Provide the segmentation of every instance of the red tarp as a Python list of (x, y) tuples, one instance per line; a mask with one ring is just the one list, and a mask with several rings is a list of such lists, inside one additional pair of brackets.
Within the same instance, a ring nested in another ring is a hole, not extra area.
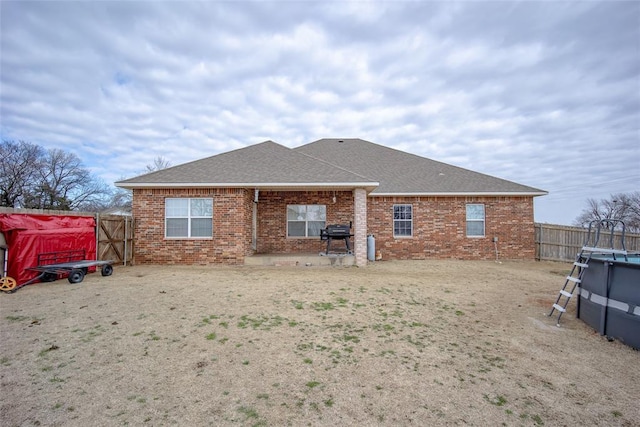
[(96, 259), (96, 244), (95, 227), (96, 223), (94, 217), (66, 216), (34, 215), (30, 214), (0, 214), (0, 230), (4, 235), (8, 249), (8, 276), (14, 278), (19, 285), (37, 276), (40, 273), (26, 270), (26, 268), (37, 266), (38, 262), (38, 254), (52, 252), (74, 250), (85, 250), (85, 259), (92, 260)]

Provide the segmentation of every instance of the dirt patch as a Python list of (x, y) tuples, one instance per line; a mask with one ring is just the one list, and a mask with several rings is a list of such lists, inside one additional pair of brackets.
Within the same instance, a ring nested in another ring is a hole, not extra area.
[(0, 413), (3, 425), (383, 425), (639, 425), (640, 353), (620, 343), (609, 342), (574, 317), (575, 302), (558, 329), (554, 320), (545, 316), (562, 285), (564, 264), (524, 262), (415, 261), (411, 262), (380, 262), (366, 268), (294, 267), (117, 267), (112, 277), (90, 274), (82, 283), (71, 285), (65, 281), (29, 286), (12, 295), (0, 294), (0, 377), (3, 397)]

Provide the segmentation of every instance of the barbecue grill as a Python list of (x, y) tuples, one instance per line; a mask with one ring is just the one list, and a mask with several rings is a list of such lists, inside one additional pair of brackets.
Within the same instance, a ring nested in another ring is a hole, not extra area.
[(328, 255), (330, 251), (332, 242), (334, 240), (342, 240), (345, 242), (346, 250), (346, 254), (352, 254), (350, 243), (350, 238), (354, 235), (350, 233), (351, 225), (349, 224), (347, 225), (335, 224), (333, 225), (328, 225), (325, 229), (321, 230), (320, 237), (322, 241), (326, 240), (327, 244), (326, 255)]

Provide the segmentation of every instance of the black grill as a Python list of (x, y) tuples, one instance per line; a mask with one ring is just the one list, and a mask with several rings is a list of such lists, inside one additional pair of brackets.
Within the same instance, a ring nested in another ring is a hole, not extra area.
[(351, 225), (333, 224), (335, 225), (328, 225), (325, 229), (321, 230), (320, 236), (321, 240), (327, 240), (327, 245), (326, 254), (328, 255), (331, 249), (331, 244), (333, 240), (344, 240), (346, 248), (346, 253), (351, 255), (350, 238), (354, 235), (351, 232)]

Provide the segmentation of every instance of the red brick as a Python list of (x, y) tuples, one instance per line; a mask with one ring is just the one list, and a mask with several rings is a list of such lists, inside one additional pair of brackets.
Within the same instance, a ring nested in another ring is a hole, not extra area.
[[(533, 201), (531, 197), (367, 197), (367, 234), (374, 234), (377, 248), (385, 259), (495, 259), (493, 237), (497, 237), (500, 259), (535, 259), (534, 238)], [(134, 194), (133, 212), (135, 220), (135, 262), (142, 263), (183, 264), (242, 264), (245, 257), (253, 253), (251, 246), (252, 233), (253, 189), (135, 189)], [(327, 206), (327, 224), (354, 222), (354, 197), (352, 191), (260, 191), (258, 207), (257, 253), (285, 254), (296, 253), (317, 253), (324, 250), (326, 244), (318, 238), (286, 238), (286, 206), (292, 204), (322, 204)], [(164, 239), (164, 199), (168, 197), (210, 197), (214, 199), (212, 239)], [(411, 204), (413, 208), (413, 236), (409, 238), (394, 238), (393, 233), (393, 204)], [(466, 237), (466, 203), (481, 203), (485, 205), (485, 237)]]

